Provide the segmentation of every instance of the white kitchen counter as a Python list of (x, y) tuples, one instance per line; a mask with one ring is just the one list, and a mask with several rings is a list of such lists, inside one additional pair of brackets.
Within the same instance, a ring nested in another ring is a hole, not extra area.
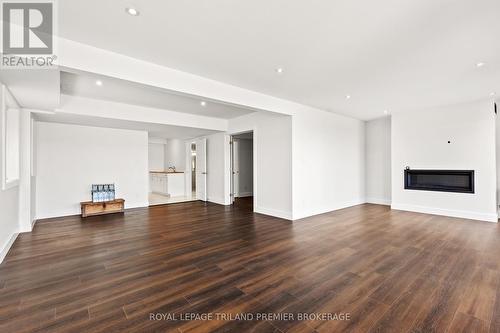
[(185, 195), (185, 176), (183, 172), (168, 172), (157, 171), (153, 172), (150, 172), (150, 184), (151, 192), (171, 196), (180, 196)]

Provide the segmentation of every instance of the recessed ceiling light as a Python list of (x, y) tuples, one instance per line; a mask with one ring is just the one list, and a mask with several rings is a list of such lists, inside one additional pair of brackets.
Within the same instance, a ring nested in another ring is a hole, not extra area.
[(346, 99), (349, 100), (351, 97), (351, 95), (346, 95)]
[(284, 70), (282, 69), (284, 68), (279, 67), (281, 68), (276, 68), (276, 70), (275, 70), (278, 74), (282, 74)]
[(485, 66), (485, 63), (483, 62), (478, 62), (477, 64), (476, 62), (476, 67), (479, 68)]
[(100, 80), (96, 80), (95, 84), (98, 86), (102, 86), (103, 84), (104, 83)]
[(200, 104), (203, 108), (204, 107), (208, 104), (204, 101), (201, 101)]
[(132, 7), (129, 7), (124, 10), (130, 15), (133, 16), (138, 16), (140, 14), (138, 10)]

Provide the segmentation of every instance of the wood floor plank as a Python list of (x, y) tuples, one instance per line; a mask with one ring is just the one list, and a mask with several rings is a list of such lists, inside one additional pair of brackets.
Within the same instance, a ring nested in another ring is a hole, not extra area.
[(493, 308), (492, 318), (490, 326), (490, 332), (499, 333), (500, 333), (500, 284), (497, 288), (496, 296), (495, 300), (495, 304)]
[(430, 298), (434, 297), (434, 293), (436, 292), (436, 281), (434, 280), (423, 278), (419, 278), (411, 284), (405, 292), (395, 301), (378, 321), (370, 328), (370, 332), (392, 332), (394, 333), (410, 331), (416, 320), (419, 313), (422, 309), (423, 304)]
[[(234, 206), (227, 207), (209, 203), (194, 202), (129, 210), (123, 214), (92, 217), (84, 220), (75, 216), (38, 221), (32, 233), (20, 234), (0, 268), (0, 332), (349, 332), (500, 332), (500, 227), (496, 224), (392, 210), (385, 206), (365, 204), (293, 222), (253, 213), (251, 199), (239, 199)], [(235, 315), (239, 313), (282, 315), (292, 313), (293, 319), (270, 317), (259, 320), (181, 320), (181, 315), (216, 313)], [(313, 317), (298, 321), (297, 314), (349, 314), (349, 320), (324, 320)], [(174, 317), (153, 320), (155, 314)]]
[(496, 298), (496, 294), (499, 283), (500, 276), (498, 276), (497, 272), (480, 266), (477, 266), (471, 281), (464, 291), (463, 297), (458, 311), (489, 323), (492, 319)]
[(448, 331), (448, 332), (459, 333), (467, 333), (471, 332), (476, 333), (488, 333), (488, 323), (472, 316), (459, 312), (455, 316), (453, 321)]
[(412, 328), (417, 331), (424, 331), (445, 332), (449, 327), (451, 322), (463, 299), (463, 292), (472, 281), (472, 275), (475, 269), (475, 256), (463, 251), (460, 258), (456, 263), (446, 279), (435, 287), (435, 291), (432, 297), (431, 297), (421, 305), (421, 310)]

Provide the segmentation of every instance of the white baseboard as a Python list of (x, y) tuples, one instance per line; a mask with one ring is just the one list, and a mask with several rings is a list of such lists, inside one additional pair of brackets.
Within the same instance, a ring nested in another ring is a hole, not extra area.
[(366, 198), (366, 203), (376, 204), (381, 205), (386, 205), (390, 206), (391, 205), (391, 201), (390, 199), (374, 198)]
[(249, 197), (253, 196), (253, 193), (251, 192), (242, 192), (244, 193), (240, 193), (235, 197), (239, 198), (244, 197)]
[(393, 203), (391, 206), (391, 209), (415, 212), (429, 214), (445, 216), (460, 218), (477, 220), (498, 223), (498, 215), (493, 213), (483, 213), (467, 211), (445, 209), (432, 207), (404, 204)]
[(211, 197), (206, 199), (208, 200), (206, 201), (211, 202), (216, 204), (225, 205), (229, 205), (229, 203), (226, 203), (224, 198), (220, 197)]
[(19, 234), (18, 233), (14, 233), (11, 237), (6, 243), (2, 249), (2, 250), (0, 253), (0, 263), (2, 263), (16, 239)]
[(140, 208), (145, 208), (149, 207), (149, 200), (148, 202), (138, 203), (134, 203), (130, 205), (126, 205), (125, 209)]
[(267, 215), (284, 219), (288, 220), (292, 220), (292, 214), (293, 213), (284, 211), (273, 209), (263, 207), (255, 206), (254, 211), (255, 212), (260, 214)]
[[(38, 216), (36, 216), (36, 221), (40, 220), (56, 218), (73, 216), (80, 215), (82, 211), (78, 210), (69, 210), (58, 212), (54, 212), (48, 213)], [(125, 202), (125, 210), (139, 208), (145, 208), (149, 207), (149, 201), (145, 201), (147, 202), (133, 202), (129, 203)]]
[(313, 209), (304, 211), (293, 215), (293, 220), (297, 220), (313, 216), (331, 212), (334, 211), (362, 204), (366, 203), (365, 202), (365, 200), (352, 200), (354, 201), (350, 201), (337, 204), (329, 207)]

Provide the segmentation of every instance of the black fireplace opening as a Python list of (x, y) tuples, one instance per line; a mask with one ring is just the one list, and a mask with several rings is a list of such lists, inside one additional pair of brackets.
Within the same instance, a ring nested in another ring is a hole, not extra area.
[(406, 169), (404, 172), (404, 183), (405, 189), (412, 190), (435, 191), (466, 193), (474, 193), (474, 170), (420, 170)]

